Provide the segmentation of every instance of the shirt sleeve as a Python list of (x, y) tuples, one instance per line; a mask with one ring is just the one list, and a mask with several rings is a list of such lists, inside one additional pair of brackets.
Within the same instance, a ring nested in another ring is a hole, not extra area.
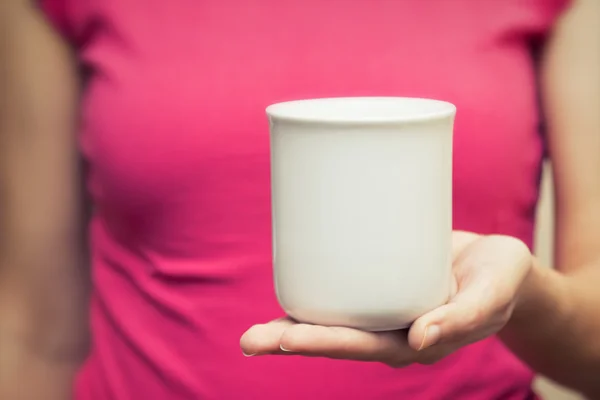
[(539, 4), (539, 8), (541, 19), (541, 25), (543, 33), (547, 34), (551, 32), (557, 21), (564, 12), (570, 7), (573, 0), (538, 0)]
[(57, 31), (68, 39), (72, 39), (71, 21), (70, 21), (69, 17), (67, 0), (38, 0), (39, 7), (52, 25)]

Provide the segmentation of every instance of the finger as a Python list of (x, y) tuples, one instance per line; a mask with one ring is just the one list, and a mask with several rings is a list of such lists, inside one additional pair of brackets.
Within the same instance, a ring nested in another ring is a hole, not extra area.
[(436, 344), (452, 342), (471, 343), (491, 335), (503, 325), (508, 317), (508, 306), (510, 302), (503, 296), (494, 296), (494, 282), (486, 283), (481, 281), (464, 288), (447, 304), (437, 308), (417, 319), (409, 329), (408, 340), (410, 347), (417, 350), (422, 350)]
[(416, 353), (408, 345), (406, 341), (406, 333), (401, 331), (375, 333), (361, 331), (349, 328), (316, 326), (303, 324), (297, 324), (287, 328), (281, 338), (281, 349), (285, 351), (309, 355), (340, 359), (348, 359), (366, 361), (378, 361), (390, 364), (398, 364), (412, 359)]
[(240, 340), (240, 347), (245, 356), (250, 356), (260, 354), (271, 353), (280, 351), (280, 338), (287, 328), (295, 324), (294, 322), (288, 318), (282, 318), (270, 322), (266, 324), (254, 325), (243, 334)]
[[(436, 309), (416, 320), (412, 325), (408, 335), (408, 342), (410, 347), (415, 350), (419, 351), (438, 343), (442, 338), (442, 322), (446, 320), (450, 313), (450, 318), (457, 313), (452, 311), (459, 289), (458, 281), (453, 273), (450, 299), (450, 303)], [(462, 231), (452, 231), (452, 257), (453, 265), (460, 262), (466, 249), (475, 243), (481, 236), (474, 233)], [(448, 328), (445, 329), (447, 335)]]
[[(491, 318), (479, 317), (470, 317), (465, 313), (456, 309), (448, 312), (446, 317), (433, 322), (417, 321), (413, 325), (409, 333), (409, 341), (410, 347), (420, 352), (448, 344), (457, 347), (462, 347), (484, 339), (498, 332), (505, 322), (494, 317), (494, 322)], [(432, 320), (437, 318), (432, 316)]]
[(463, 279), (458, 292), (451, 302), (424, 315), (413, 324), (409, 333), (408, 341), (412, 348), (421, 350), (439, 342), (460, 341), (466, 340), (472, 342), (493, 334), (504, 325), (510, 315), (519, 284), (527, 270), (523, 265), (527, 262), (528, 250), (521, 244), (506, 237), (487, 237), (471, 245), (455, 262), (455, 270), (464, 271), (469, 270), (468, 276)]
[(408, 342), (410, 347), (415, 350), (420, 351), (424, 350), (432, 346), (448, 342), (456, 336), (456, 326), (460, 326), (462, 330), (468, 330), (471, 325), (470, 316), (466, 313), (457, 308), (456, 303), (448, 303), (426, 314), (415, 321), (410, 328), (408, 335)]

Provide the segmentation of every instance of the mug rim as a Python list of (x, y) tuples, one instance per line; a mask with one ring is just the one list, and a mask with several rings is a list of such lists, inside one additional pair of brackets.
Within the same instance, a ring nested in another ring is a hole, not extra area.
[(271, 121), (283, 121), (300, 123), (335, 124), (341, 124), (346, 125), (404, 123), (411, 122), (422, 122), (454, 117), (456, 113), (456, 106), (449, 102), (437, 99), (416, 97), (374, 96), (361, 96), (357, 97), (328, 97), (293, 100), (275, 103), (268, 106), (265, 111)]

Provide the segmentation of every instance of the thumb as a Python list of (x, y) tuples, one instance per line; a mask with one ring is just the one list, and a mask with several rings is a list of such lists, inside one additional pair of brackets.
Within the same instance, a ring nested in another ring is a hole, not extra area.
[[(484, 338), (495, 332), (496, 324), (490, 321), (491, 309), (481, 297), (472, 292), (470, 293), (465, 292), (459, 294), (449, 303), (437, 308), (417, 319), (410, 328), (407, 341), (412, 349), (421, 350), (442, 342), (449, 342), (470, 343)], [(489, 325), (488, 329), (481, 327)]]
[(461, 313), (457, 312), (455, 303), (450, 303), (441, 306), (419, 318), (414, 322), (409, 330), (408, 337), (409, 346), (415, 350), (419, 351), (439, 343), (443, 340), (446, 341), (450, 333), (455, 330), (449, 321), (456, 315)]
[(527, 247), (517, 239), (504, 236), (488, 236), (473, 242), (455, 258), (453, 268), (460, 281), (458, 293), (448, 304), (435, 309), (416, 320), (410, 328), (408, 338), (410, 346), (416, 350), (421, 350), (440, 342), (455, 342), (461, 344), (468, 344), (484, 338), (498, 331), (507, 321), (511, 313), (517, 291), (531, 264), (531, 255)]

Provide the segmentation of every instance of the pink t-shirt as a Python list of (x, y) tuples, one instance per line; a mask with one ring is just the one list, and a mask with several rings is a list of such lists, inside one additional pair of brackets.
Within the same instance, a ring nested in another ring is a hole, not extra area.
[(270, 103), (291, 99), (332, 96), (383, 95), (431, 97), (454, 102), (458, 108), (455, 133), (454, 225), (457, 229), (517, 236), (531, 246), (543, 148), (531, 45), (544, 39), (566, 0), (45, 0), (45, 10), (78, 53), (87, 77), (81, 112), (80, 146), (89, 166), (87, 182), (96, 210), (91, 227), (94, 290), (92, 302), (93, 350), (77, 381), (77, 400), (203, 399), (228, 400), (251, 399), (321, 400), (326, 399), (441, 399), (530, 399), (533, 374), (494, 337), (467, 347), (432, 366), (412, 366), (396, 370), (376, 364), (293, 357), (244, 357), (239, 350), (239, 337), (248, 326), (280, 316), (272, 282), (268, 123), (263, 109)]

